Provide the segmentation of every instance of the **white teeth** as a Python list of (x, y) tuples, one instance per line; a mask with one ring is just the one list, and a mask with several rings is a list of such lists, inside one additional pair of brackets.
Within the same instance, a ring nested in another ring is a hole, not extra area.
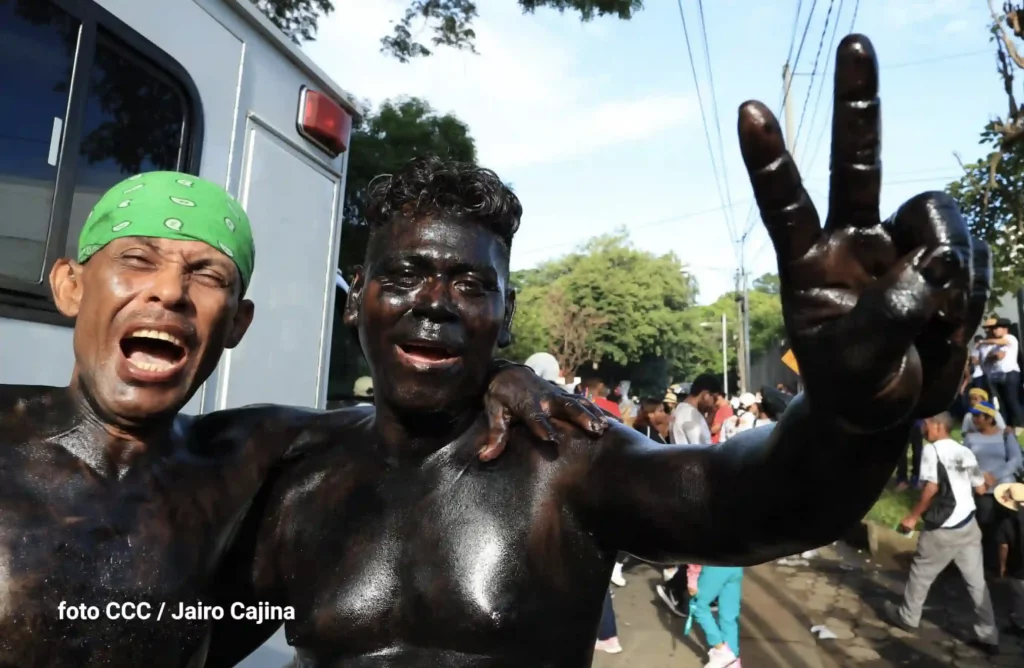
[(144, 329), (140, 330), (136, 330), (130, 334), (130, 338), (144, 338), (161, 340), (169, 342), (182, 348), (186, 347), (181, 340), (169, 333), (148, 329)]
[(131, 362), (133, 366), (143, 371), (160, 372), (170, 369), (173, 365), (165, 363), (155, 363)]

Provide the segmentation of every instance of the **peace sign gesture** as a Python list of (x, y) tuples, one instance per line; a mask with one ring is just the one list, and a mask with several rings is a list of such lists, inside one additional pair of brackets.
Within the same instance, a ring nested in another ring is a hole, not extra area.
[(740, 146), (761, 214), (777, 253), (785, 324), (814, 410), (831, 410), (853, 430), (874, 430), (893, 426), (910, 418), (930, 416), (946, 409), (955, 397), (965, 365), (968, 341), (978, 325), (988, 297), (991, 268), (987, 244), (973, 239), (953, 199), (941, 192), (926, 192), (909, 199), (887, 222), (880, 219), (880, 110), (877, 60), (871, 42), (862, 35), (849, 35), (839, 44), (836, 57), (830, 188), (827, 214), (823, 227), (772, 113), (761, 102), (744, 102), (739, 111)]

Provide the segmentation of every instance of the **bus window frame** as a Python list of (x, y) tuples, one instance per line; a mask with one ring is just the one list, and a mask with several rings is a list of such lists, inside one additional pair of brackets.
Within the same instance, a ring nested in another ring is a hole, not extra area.
[(185, 68), (172, 56), (92, 0), (41, 0), (51, 3), (80, 22), (78, 46), (75, 53), (64, 125), (64, 135), (58, 162), (41, 279), (36, 283), (0, 275), (0, 318), (60, 325), (70, 327), (75, 321), (60, 314), (53, 303), (47, 278), (50, 268), (65, 252), (70, 224), (70, 211), (75, 190), (82, 129), (97, 46), (101, 43), (180, 93), (185, 103), (181, 149), (177, 169), (198, 176), (204, 135), (204, 118), (201, 97), (194, 81)]

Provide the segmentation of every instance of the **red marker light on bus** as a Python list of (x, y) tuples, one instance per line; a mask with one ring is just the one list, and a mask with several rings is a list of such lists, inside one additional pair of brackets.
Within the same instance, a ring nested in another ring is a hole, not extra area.
[(353, 118), (338, 103), (318, 91), (303, 87), (300, 92), (300, 103), (298, 123), (299, 133), (334, 157), (346, 151), (352, 130)]

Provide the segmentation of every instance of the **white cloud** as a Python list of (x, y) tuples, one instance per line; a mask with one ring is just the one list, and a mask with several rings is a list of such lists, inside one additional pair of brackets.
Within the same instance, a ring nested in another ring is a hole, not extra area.
[(884, 5), (884, 19), (887, 26), (892, 29), (905, 28), (938, 19), (948, 19), (960, 14), (969, 12), (974, 4), (982, 0), (901, 0), (897, 2), (891, 2)]
[(958, 18), (950, 21), (941, 29), (940, 34), (947, 36), (954, 36), (959, 35), (968, 31), (974, 27), (971, 22), (962, 18)]
[[(441, 48), (430, 57), (403, 64), (379, 53), (380, 38), (390, 32), (391, 22), (402, 16), (406, 4), (401, 0), (344, 0), (333, 15), (322, 20), (317, 42), (305, 47), (311, 56), (341, 87), (375, 103), (401, 95), (420, 96), (441, 112), (451, 111), (468, 124), (477, 143), (481, 162), (499, 170), (584, 156), (615, 145), (644, 139), (696, 118), (696, 104), (688, 94), (641, 94), (621, 87), (611, 99), (597, 90), (604, 80), (600, 75), (588, 76), (571, 39), (545, 26), (550, 23), (537, 16), (521, 15), (515, 2), (489, 3), (475, 24), (479, 56)], [(577, 28), (571, 35), (596, 40), (602, 38)], [(579, 25), (576, 16), (567, 13), (562, 20)]]

